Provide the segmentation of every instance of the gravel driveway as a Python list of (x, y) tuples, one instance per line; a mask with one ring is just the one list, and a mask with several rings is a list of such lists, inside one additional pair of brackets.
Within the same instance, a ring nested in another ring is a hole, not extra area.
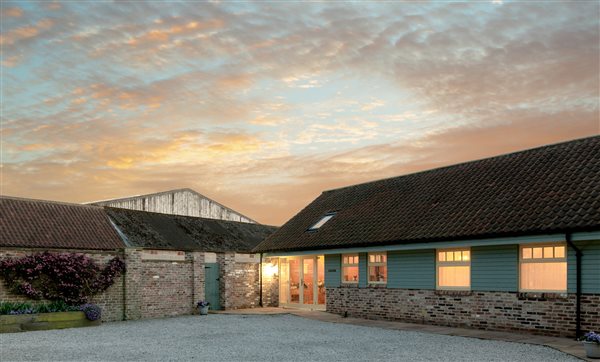
[(573, 357), (546, 347), (532, 345), (374, 328), (315, 321), (289, 315), (254, 316), (232, 315), (210, 315), (205, 317), (193, 316), (149, 320), (107, 323), (99, 327), (6, 334), (0, 334), (0, 356), (2, 361), (19, 360), (75, 360), (79, 361), (96, 360), (114, 361), (131, 360), (157, 360), (264, 361), (318, 361), (453, 360), (481, 361), (485, 360), (506, 361), (539, 361), (578, 360)]

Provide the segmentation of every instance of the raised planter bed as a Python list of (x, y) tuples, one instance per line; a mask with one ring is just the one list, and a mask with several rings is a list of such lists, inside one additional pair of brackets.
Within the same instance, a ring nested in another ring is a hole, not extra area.
[(10, 315), (0, 315), (0, 333), (9, 333), (29, 331), (57, 329), (80, 327), (87, 327), (101, 325), (101, 320), (92, 321), (88, 320), (83, 312), (79, 311), (73, 311), (71, 312), (62, 312), (46, 313), (32, 314)]

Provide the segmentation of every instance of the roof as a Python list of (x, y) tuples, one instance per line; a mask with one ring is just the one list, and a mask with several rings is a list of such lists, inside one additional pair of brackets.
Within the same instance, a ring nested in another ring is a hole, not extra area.
[(163, 195), (170, 194), (174, 194), (180, 192), (189, 192), (201, 198), (205, 199), (234, 214), (236, 214), (246, 219), (250, 220), (250, 222), (256, 223), (258, 222), (249, 217), (218, 202), (210, 198), (205, 196), (194, 190), (189, 188), (178, 188), (180, 189), (175, 189), (158, 192), (154, 193), (128, 196), (128, 197), (101, 200), (85, 203), (88, 204), (102, 206), (112, 206), (114, 207), (113, 203), (117, 202), (121, 202)]
[(110, 250), (124, 247), (123, 242), (112, 226), (102, 207), (39, 200), (0, 196), (0, 246), (5, 247), (47, 248), (90, 249)]
[(213, 252), (249, 252), (277, 229), (277, 227), (258, 224), (185, 216), (157, 213), (109, 207), (105, 207), (105, 211), (125, 236), (130, 246), (163, 249), (188, 250), (197, 250)]
[[(600, 136), (596, 136), (504, 155), (357, 185), (324, 192), (256, 248), (256, 252), (302, 250), (443, 241), (555, 233), (566, 231), (600, 230)], [(316, 231), (307, 230), (328, 212), (337, 212), (335, 216)]]

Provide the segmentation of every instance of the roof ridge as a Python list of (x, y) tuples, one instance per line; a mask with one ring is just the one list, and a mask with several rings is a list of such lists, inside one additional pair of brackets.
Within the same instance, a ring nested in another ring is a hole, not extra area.
[(562, 145), (580, 142), (596, 138), (600, 139), (600, 135), (591, 136), (585, 137), (543, 145), (511, 152), (488, 157), (481, 158), (439, 167), (409, 173), (360, 183), (327, 190), (323, 191), (322, 194), (338, 191), (354, 187), (362, 186), (391, 180), (414, 175), (436, 172), (442, 170), (479, 162), (495, 159), (503, 158), (523, 153), (544, 149), (556, 147)]
[(38, 199), (30, 198), (19, 197), (6, 195), (0, 195), (0, 199), (13, 200), (28, 202), (32, 202), (41, 203), (61, 205), (82, 207), (89, 208), (100, 209), (103, 207), (97, 205), (89, 204), (85, 204), (70, 202), (61, 201), (53, 200)]

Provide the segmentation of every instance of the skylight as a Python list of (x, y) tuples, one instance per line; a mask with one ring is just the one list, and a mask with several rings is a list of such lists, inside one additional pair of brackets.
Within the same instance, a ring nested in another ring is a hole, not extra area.
[(336, 213), (335, 212), (331, 212), (322, 217), (320, 220), (308, 229), (310, 231), (314, 231), (319, 229), (320, 228), (332, 218), (334, 217)]

